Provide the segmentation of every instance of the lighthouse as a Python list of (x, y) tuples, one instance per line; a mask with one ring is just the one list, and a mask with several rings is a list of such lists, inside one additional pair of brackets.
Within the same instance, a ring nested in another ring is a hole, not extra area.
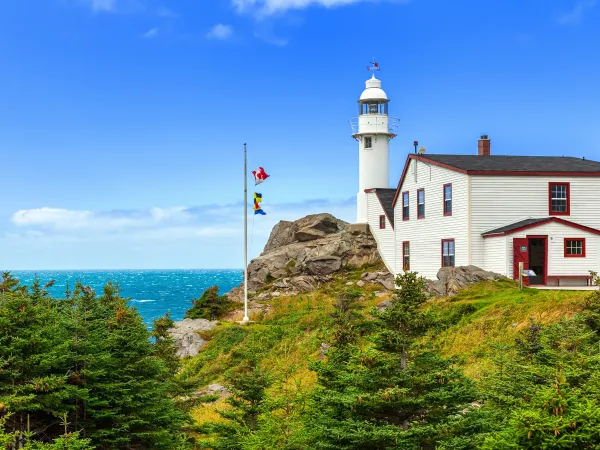
[(388, 117), (388, 108), (389, 100), (381, 85), (381, 81), (373, 74), (372, 78), (366, 81), (366, 87), (358, 100), (359, 116), (351, 120), (352, 128), (352, 136), (359, 144), (359, 188), (357, 196), (357, 224), (368, 224), (367, 198), (366, 189), (381, 188), (389, 188), (389, 141), (396, 136), (396, 130), (398, 119)]

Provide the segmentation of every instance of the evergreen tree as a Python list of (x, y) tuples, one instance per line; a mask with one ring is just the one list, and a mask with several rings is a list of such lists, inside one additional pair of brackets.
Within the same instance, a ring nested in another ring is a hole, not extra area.
[(230, 301), (226, 295), (220, 296), (218, 293), (218, 286), (212, 286), (204, 291), (200, 298), (192, 300), (193, 307), (186, 312), (186, 318), (197, 319), (217, 320), (225, 314), (235, 308), (234, 302)]
[(260, 415), (268, 411), (268, 398), (266, 390), (272, 383), (271, 377), (258, 367), (256, 359), (251, 358), (243, 369), (230, 374), (227, 378), (227, 382), (231, 395), (226, 399), (231, 408), (226, 410), (218, 411), (220, 415), (226, 421), (212, 422), (200, 428), (205, 435), (213, 435), (213, 438), (205, 439), (202, 443), (209, 448), (216, 450), (241, 450), (247, 448), (245, 444), (258, 429)]
[[(467, 404), (476, 398), (475, 388), (454, 366), (451, 361), (444, 359), (433, 349), (420, 345), (419, 340), (434, 325), (432, 316), (422, 309), (425, 300), (424, 281), (413, 273), (407, 272), (397, 277), (396, 283), (400, 286), (388, 308), (384, 312), (373, 311), (376, 333), (371, 337), (370, 344), (363, 348), (357, 338), (347, 338), (344, 329), (339, 330), (336, 335), (345, 339), (336, 341), (328, 354), (328, 361), (311, 365), (317, 373), (319, 386), (307, 426), (316, 431), (313, 441), (314, 448), (335, 449), (385, 449), (392, 448), (415, 449), (435, 448), (440, 442), (454, 437), (449, 419), (454, 416), (462, 418)], [(336, 329), (345, 324), (349, 317), (336, 320)]]

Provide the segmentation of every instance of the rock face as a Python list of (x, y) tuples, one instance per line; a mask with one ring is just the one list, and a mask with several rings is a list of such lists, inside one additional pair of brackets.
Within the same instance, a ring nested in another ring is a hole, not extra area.
[(440, 269), (437, 274), (438, 280), (427, 280), (427, 289), (430, 294), (436, 296), (454, 295), (460, 290), (465, 288), (470, 284), (486, 281), (493, 281), (507, 278), (497, 273), (486, 271), (478, 267), (472, 266), (446, 267)]
[[(347, 223), (336, 218), (330, 214), (323, 213), (307, 216), (294, 222), (282, 221), (275, 226), (261, 255), (250, 262), (248, 269), (248, 290), (254, 292), (264, 286), (269, 279), (282, 279), (274, 286), (280, 290), (284, 290), (288, 293), (297, 293), (310, 291), (318, 288), (322, 283), (331, 280), (330, 276), (347, 265), (358, 267), (364, 264), (373, 264), (381, 262), (376, 242), (370, 233), (351, 231)], [(234, 301), (243, 300), (243, 288), (236, 288), (227, 295)]]
[(175, 322), (173, 328), (169, 329), (169, 335), (173, 338), (178, 349), (177, 353), (177, 357), (184, 358), (188, 356), (192, 357), (197, 355), (206, 342), (198, 333), (198, 331), (208, 331), (215, 327), (217, 322), (203, 319), (184, 319), (183, 321)]

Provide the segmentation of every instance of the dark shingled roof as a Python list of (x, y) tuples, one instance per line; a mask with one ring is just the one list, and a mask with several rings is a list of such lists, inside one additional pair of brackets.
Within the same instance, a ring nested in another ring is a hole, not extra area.
[(483, 236), (506, 233), (519, 228), (526, 226), (535, 224), (541, 222), (547, 221), (550, 218), (546, 217), (547, 218), (531, 218), (519, 221), (512, 224), (500, 227), (493, 230), (482, 233), (482, 237)]
[(376, 188), (378, 189), (373, 189), (378, 197), (389, 220), (393, 228), (394, 226), (394, 217), (393, 202), (395, 195), (396, 189), (392, 189)]
[(526, 172), (587, 172), (592, 173), (597, 171), (600, 176), (600, 162), (572, 157), (525, 156), (510, 156), (492, 155), (488, 156), (470, 155), (429, 154), (421, 156), (424, 160), (429, 159), (429, 160), (454, 167), (458, 169), (469, 171), (503, 171)]

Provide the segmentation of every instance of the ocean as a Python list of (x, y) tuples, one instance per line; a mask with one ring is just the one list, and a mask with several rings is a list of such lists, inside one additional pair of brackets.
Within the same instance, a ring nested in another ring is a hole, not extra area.
[(71, 291), (76, 282), (80, 281), (85, 285), (92, 287), (98, 295), (102, 295), (102, 287), (109, 281), (118, 282), (122, 290), (121, 295), (126, 298), (131, 298), (129, 305), (137, 309), (148, 327), (152, 326), (153, 320), (170, 311), (174, 321), (183, 319), (186, 311), (192, 305), (191, 300), (199, 297), (205, 289), (215, 285), (219, 286), (219, 293), (223, 294), (240, 284), (243, 280), (243, 270), (219, 270), (118, 270), (104, 271), (100, 270), (80, 271), (52, 271), (48, 270), (34, 271), (11, 271), (12, 275), (20, 280), (21, 284), (30, 285), (36, 275), (43, 285), (51, 280), (55, 280), (55, 284), (48, 290), (54, 298), (64, 298), (65, 288), (68, 281)]

